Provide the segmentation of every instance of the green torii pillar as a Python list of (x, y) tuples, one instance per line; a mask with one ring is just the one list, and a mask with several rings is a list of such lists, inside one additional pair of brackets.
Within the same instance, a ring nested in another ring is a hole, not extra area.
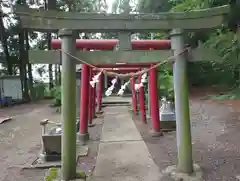
[(193, 171), (192, 149), (191, 132), (191, 128), (189, 110), (188, 84), (187, 74), (185, 53), (181, 54), (184, 50), (183, 30), (179, 29), (173, 29), (171, 33), (171, 46), (174, 52), (174, 55), (177, 57), (173, 66), (173, 76), (175, 99), (175, 109), (177, 120), (176, 118), (177, 124), (177, 137), (178, 159), (178, 163), (177, 167), (179, 171), (186, 173), (192, 173)]
[(62, 178), (65, 180), (73, 180), (76, 175), (76, 117), (76, 64), (74, 59), (63, 52), (67, 52), (74, 56), (75, 52), (75, 36), (73, 30), (64, 29), (59, 30), (59, 36), (62, 40), (62, 79), (62, 106), (61, 117), (63, 130), (62, 135)]

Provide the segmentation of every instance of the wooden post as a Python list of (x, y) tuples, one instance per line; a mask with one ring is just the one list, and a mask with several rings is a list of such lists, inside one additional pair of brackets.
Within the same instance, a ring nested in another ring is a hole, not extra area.
[(158, 91), (157, 82), (158, 78), (157, 75), (157, 70), (156, 68), (152, 68), (149, 72), (149, 77), (150, 91), (149, 89), (150, 97), (150, 110), (152, 122), (152, 136), (156, 137), (158, 136), (162, 136), (162, 131), (160, 129), (159, 109), (159, 104)]
[(73, 180), (76, 175), (76, 65), (74, 60), (70, 56), (65, 54), (64, 52), (71, 53), (69, 54), (74, 55), (75, 49), (75, 36), (73, 31), (66, 29), (62, 29), (59, 31), (59, 35), (62, 39), (62, 96), (62, 108), (61, 115), (63, 131), (62, 136), (62, 176), (63, 180)]
[[(144, 121), (142, 122), (146, 124), (147, 123), (146, 118), (145, 102), (145, 100), (144, 87), (141, 87), (139, 90), (139, 98), (140, 108), (141, 120)], [(139, 83), (141, 83), (141, 77), (143, 76), (139, 76)]]
[(104, 88), (105, 90), (104, 91), (108, 89), (108, 77), (105, 73), (104, 76)]
[[(89, 97), (88, 113), (88, 126), (92, 126), (92, 122), (93, 114), (92, 109), (93, 105), (92, 107), (93, 97), (92, 99), (93, 93), (93, 89), (90, 83), (88, 82)], [(90, 68), (89, 79), (92, 80), (93, 74), (92, 68)]]
[(89, 80), (90, 74), (89, 76), (90, 70), (90, 69), (88, 65), (84, 64), (82, 64), (82, 70), (81, 75), (82, 73), (81, 80), (81, 96), (80, 113), (80, 131), (78, 137), (79, 142), (82, 144), (87, 144), (85, 143), (89, 140), (88, 125), (88, 115), (89, 95)]
[(175, 98), (176, 123), (177, 125), (177, 137), (178, 159), (178, 167), (177, 165), (178, 170), (185, 173), (189, 173), (189, 174), (193, 172), (192, 147), (191, 132), (191, 128), (189, 110), (188, 87), (188, 83), (186, 67), (186, 60), (184, 54), (178, 56), (184, 49), (183, 31), (180, 29), (173, 29), (171, 33), (171, 46), (174, 52), (174, 55), (178, 57), (174, 60), (176, 60), (173, 67), (174, 88)]
[(130, 83), (131, 83), (132, 98), (132, 106), (133, 112), (136, 116), (138, 110), (137, 109), (137, 98), (135, 88), (135, 80), (136, 79), (132, 78)]
[(150, 77), (149, 79), (150, 74), (148, 72), (148, 114), (151, 115), (151, 110), (150, 112), (151, 108), (150, 97), (151, 97), (150, 94)]
[(99, 82), (97, 88), (97, 113), (102, 113), (102, 101), (103, 87), (103, 76), (105, 75), (101, 74), (99, 77)]
[(96, 118), (96, 87), (95, 87), (93, 88), (92, 89), (92, 119)]

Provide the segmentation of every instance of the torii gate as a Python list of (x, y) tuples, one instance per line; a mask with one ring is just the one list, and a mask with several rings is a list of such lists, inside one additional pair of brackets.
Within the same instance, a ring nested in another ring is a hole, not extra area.
[[(79, 13), (75, 12), (61, 12), (31, 9), (21, 6), (16, 8), (16, 14), (20, 16), (21, 24), (23, 28), (28, 28), (40, 31), (58, 31), (62, 41), (61, 55), (58, 51), (47, 51), (35, 52), (41, 59), (41, 61), (33, 56), (34, 53), (30, 53), (30, 60), (35, 60), (35, 63), (60, 63), (60, 55), (62, 59), (62, 115), (64, 131), (62, 137), (62, 176), (64, 180), (72, 180), (76, 174), (76, 135), (74, 130), (76, 130), (75, 119), (76, 112), (75, 103), (75, 93), (76, 82), (75, 75), (76, 63), (82, 63), (79, 61), (74, 61), (73, 57), (68, 56), (77, 54), (77, 58), (85, 61), (91, 64), (107, 64), (127, 61), (132, 63), (141, 62), (157, 62), (156, 57), (160, 59), (164, 59), (170, 56), (172, 52), (165, 52), (157, 50), (151, 51), (131, 51), (130, 35), (134, 32), (157, 32), (161, 29), (167, 30), (171, 30), (171, 47), (173, 51), (175, 62), (173, 66), (174, 78), (175, 102), (177, 129), (178, 164), (175, 171), (190, 174), (194, 172), (194, 167), (192, 157), (192, 148), (190, 122), (188, 93), (187, 88), (186, 57), (183, 53), (185, 50), (183, 36), (184, 29), (190, 30), (212, 28), (222, 24), (224, 17), (228, 15), (230, 9), (228, 5), (219, 7), (194, 11), (177, 13), (145, 14), (127, 14), (127, 12), (120, 14)], [(114, 51), (75, 52), (75, 29), (79, 32), (119, 32), (119, 51)]]
[[(92, 78), (93, 74), (91, 74), (100, 71), (98, 70), (92, 69), (88, 66), (87, 65), (87, 69), (89, 69), (90, 74), (86, 75), (86, 68), (81, 71), (85, 71), (83, 74), (83, 78), (81, 82), (81, 89), (82, 87), (81, 94), (81, 105), (85, 105), (80, 107), (81, 111), (80, 118), (79, 141), (83, 144), (84, 144), (89, 140), (88, 125), (89, 127), (93, 126), (92, 121), (95, 115), (96, 88), (95, 86), (94, 88), (89, 84), (89, 78)], [(97, 95), (98, 112), (101, 111), (102, 91), (103, 91), (102, 84), (101, 79), (102, 81), (102, 77), (99, 77), (99, 84)], [(106, 68), (103, 70), (110, 70), (115, 72), (124, 73), (135, 72), (139, 71), (139, 68), (124, 68), (118, 69)], [(133, 102), (135, 107), (137, 103), (135, 98)], [(145, 109), (140, 109), (142, 110), (142, 114), (145, 115)], [(144, 96), (144, 92), (142, 91), (141, 97)], [(141, 99), (141, 102), (144, 106), (144, 101), (143, 103)], [(88, 82), (88, 83), (85, 84), (85, 82)]]
[[(162, 135), (160, 130), (159, 109), (157, 79), (157, 71), (155, 67), (149, 72), (149, 88), (152, 96), (149, 96), (152, 109), (151, 109), (150, 113), (152, 121), (152, 136), (158, 136)], [(76, 48), (83, 50), (114, 50), (116, 46), (120, 41), (115, 39), (109, 40), (86, 40), (76, 39)], [(170, 40), (131, 40), (131, 46), (133, 50), (168, 50), (171, 48), (171, 44)], [(124, 63), (123, 64), (99, 65), (95, 65), (96, 67), (106, 69), (107, 71), (106, 67), (116, 68), (121, 67), (118, 71), (124, 70), (126, 73), (128, 69), (122, 69), (122, 67), (126, 68), (127, 67), (149, 68), (155, 62), (143, 62), (141, 63), (128, 64)], [(81, 83), (81, 91), (82, 93), (81, 98), (83, 99), (81, 105), (86, 105), (86, 101), (85, 99), (89, 93), (91, 98), (91, 92), (96, 92), (88, 88), (85, 83)], [(144, 101), (144, 93), (143, 89), (140, 89), (140, 102), (141, 118), (143, 122), (146, 122), (146, 117)], [(136, 93), (134, 89), (135, 79), (131, 79), (132, 95), (132, 104), (133, 110), (136, 115), (137, 112), (137, 104)], [(51, 41), (52, 49), (61, 49), (61, 43), (62, 43), (60, 39), (56, 39)], [(83, 70), (90, 68), (86, 66), (82, 66), (83, 75), (82, 73), (82, 79), (87, 79), (89, 76), (83, 73), (88, 72), (91, 74), (91, 70), (87, 71)], [(85, 108), (81, 108), (80, 122), (84, 120), (87, 115)], [(81, 137), (80, 138), (82, 142), (86, 142), (89, 138), (87, 134), (80, 133)], [(91, 126), (91, 121), (93, 117), (91, 107), (93, 106), (89, 106), (88, 112), (92, 113), (88, 117)], [(92, 104), (92, 98), (88, 104)], [(105, 81), (107, 81), (107, 77), (105, 74)], [(92, 76), (94, 76), (90, 74), (90, 80)], [(100, 105), (98, 105), (98, 109), (100, 109)], [(115, 73), (118, 70), (114, 69)], [(83, 126), (85, 128), (87, 127)]]

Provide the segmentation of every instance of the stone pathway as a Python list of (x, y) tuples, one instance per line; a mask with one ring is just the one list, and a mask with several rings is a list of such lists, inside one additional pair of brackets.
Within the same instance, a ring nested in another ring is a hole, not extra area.
[(158, 181), (160, 176), (160, 172), (158, 166), (154, 163), (152, 158), (146, 146), (129, 113), (127, 107), (123, 106), (117, 107), (109, 107), (105, 109), (105, 116), (99, 149), (96, 165), (91, 181), (118, 181), (122, 180), (127, 181)]
[(103, 105), (105, 103), (106, 104), (111, 103), (109, 104), (113, 103), (117, 103), (115, 102), (120, 103), (131, 103), (131, 97), (126, 97), (114, 96), (110, 96), (108, 97), (104, 97), (103, 100)]

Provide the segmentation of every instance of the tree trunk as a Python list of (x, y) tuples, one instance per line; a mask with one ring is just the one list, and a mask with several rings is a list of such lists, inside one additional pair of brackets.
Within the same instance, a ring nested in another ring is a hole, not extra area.
[[(53, 87), (53, 73), (52, 66), (53, 68), (52, 64), (49, 64), (48, 68), (49, 76), (49, 89), (51, 90)], [(49, 1), (44, 0), (45, 9), (55, 9), (56, 7), (56, 1), (54, 0), (47, 0)], [(48, 50), (51, 50), (51, 39), (52, 41), (51, 33), (47, 33), (48, 45), (47, 43)]]
[(59, 79), (58, 84), (60, 87), (61, 83), (61, 65), (58, 65), (58, 81)]
[(58, 78), (58, 64), (55, 64), (54, 70), (55, 78), (55, 85), (58, 86), (58, 81), (59, 83)]
[(26, 57), (25, 47), (24, 42), (25, 38), (24, 36), (25, 34), (23, 29), (21, 29), (19, 35), (19, 65), (20, 75), (22, 83), (23, 95), (24, 99), (28, 100), (29, 101), (28, 87), (27, 80), (26, 63), (25, 59)]
[[(53, 68), (52, 64), (49, 64), (48, 68), (49, 76), (49, 90), (50, 90), (54, 87), (53, 82), (53, 72), (52, 68)], [(48, 45), (48, 50), (51, 50), (51, 42), (52, 38), (51, 37), (51, 33), (48, 33), (47, 36), (48, 42), (47, 47)]]
[(5, 57), (6, 58), (7, 70), (9, 75), (12, 75), (13, 73), (12, 63), (10, 57), (7, 44), (7, 38), (5, 28), (3, 24), (3, 13), (0, 5), (0, 19), (1, 17), (0, 22), (0, 40), (2, 43), (3, 48)]
[(26, 47), (26, 52), (25, 50), (26, 54), (26, 59), (28, 70), (28, 87), (30, 92), (30, 96), (31, 100), (32, 100), (34, 96), (33, 83), (32, 67), (32, 66), (29, 62), (29, 57), (28, 53), (29, 47), (28, 35), (28, 31), (26, 30), (25, 29), (25, 33)]

